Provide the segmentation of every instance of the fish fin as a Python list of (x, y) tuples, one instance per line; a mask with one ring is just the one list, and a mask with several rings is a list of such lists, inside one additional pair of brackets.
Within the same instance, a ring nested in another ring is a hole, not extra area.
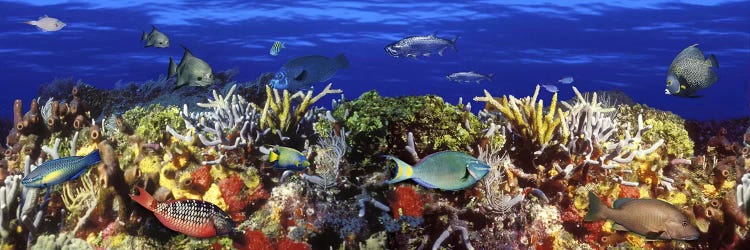
[(439, 32), (435, 31), (433, 32), (427, 36), (431, 37), (437, 37), (437, 33)]
[(647, 232), (647, 233), (643, 235), (646, 239), (654, 240), (655, 239), (659, 239), (659, 237), (665, 232), (663, 231), (659, 231), (657, 232)]
[(616, 223), (613, 223), (612, 225), (612, 229), (616, 231), (631, 231), (629, 230), (620, 224)]
[(438, 189), (438, 187), (424, 181), (424, 180), (417, 178), (412, 178), (415, 182), (424, 187), (432, 189)]
[(176, 75), (176, 69), (177, 67), (172, 57), (169, 58), (168, 74), (168, 78), (170, 78)]
[(444, 56), (443, 55), (444, 50), (448, 47), (443, 47), (445, 48), (440, 49), (438, 53), (440, 56)]
[(337, 65), (337, 68), (341, 69), (345, 69), (349, 67), (349, 62), (348, 60), (343, 53), (341, 53), (334, 59)]
[(147, 35), (145, 31), (143, 33), (142, 31), (141, 41), (143, 41), (147, 40)]
[(147, 191), (142, 188), (138, 186), (136, 186), (136, 187), (138, 191), (138, 195), (129, 194), (132, 200), (136, 201), (138, 203), (148, 210), (153, 211), (155, 210), (157, 206), (157, 202)]
[(385, 158), (388, 159), (392, 160), (397, 163), (396, 171), (396, 175), (393, 179), (386, 181), (387, 184), (391, 184), (406, 180), (411, 178), (413, 174), (413, 167), (410, 165), (395, 157), (390, 155), (386, 155)]
[(406, 57), (411, 58), (416, 60), (417, 59), (417, 55), (415, 54), (407, 54)]
[(271, 151), (269, 154), (269, 159), (267, 160), (272, 163), (277, 161), (279, 156), (275, 151)]
[(494, 73), (490, 73), (487, 75), (487, 79), (491, 82), (493, 82), (493, 79), (492, 79), (494, 75)]
[(190, 57), (194, 57), (192, 53), (185, 45), (181, 44), (181, 48), (182, 46), (184, 50), (183, 59), (181, 60), (185, 60), (185, 58), (189, 56)]
[(635, 200), (631, 198), (619, 198), (613, 202), (613, 208), (615, 209), (619, 209), (625, 204), (630, 201)]
[(159, 30), (155, 27), (156, 26), (152, 24), (152, 33), (153, 31), (157, 31)]
[(456, 51), (457, 51), (457, 49), (455, 45), (455, 44), (457, 40), (457, 39), (461, 36), (457, 35), (451, 40), (451, 43), (450, 43), (453, 50)]
[(298, 75), (293, 78), (297, 81), (301, 81), (305, 79), (307, 75), (307, 71), (306, 70), (302, 70), (299, 74), (296, 74)]
[(693, 95), (695, 94), (687, 96), (685, 97), (692, 98), (700, 98), (704, 96), (702, 95)]
[(429, 57), (431, 54), (432, 53), (423, 53), (423, 56)]
[(589, 204), (589, 209), (583, 220), (586, 221), (593, 221), (606, 218), (603, 212), (608, 208), (601, 202), (601, 201), (594, 193), (590, 191), (588, 194)]
[(37, 22), (36, 20), (31, 20), (33, 21), (29, 21), (23, 22), (26, 24), (33, 25), (35, 26)]
[(719, 68), (718, 62), (714, 54), (710, 54), (709, 59), (707, 60), (711, 67)]

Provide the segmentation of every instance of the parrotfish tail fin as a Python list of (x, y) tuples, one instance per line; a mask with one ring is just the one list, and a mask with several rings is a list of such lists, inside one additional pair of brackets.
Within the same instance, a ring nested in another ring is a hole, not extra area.
[(270, 163), (274, 163), (274, 162), (278, 161), (279, 154), (275, 151), (273, 150), (271, 151), (270, 151), (268, 160)]
[(169, 58), (168, 74), (168, 78), (170, 78), (177, 74), (176, 73), (177, 67), (172, 57)]
[(147, 191), (140, 187), (136, 186), (138, 193), (137, 195), (130, 194), (131, 199), (135, 201), (141, 205), (145, 208), (151, 211), (154, 211), (157, 207), (157, 202)]
[(456, 51), (457, 51), (456, 44), (457, 39), (461, 36), (457, 35), (451, 40), (451, 43), (450, 43), (453, 50)]
[(711, 67), (718, 68), (719, 68), (718, 62), (714, 54), (712, 54), (710, 55), (708, 60), (711, 66)]
[(604, 213), (603, 213), (607, 208), (601, 201), (594, 193), (590, 191), (588, 194), (589, 204), (589, 209), (587, 213), (582, 220), (587, 221), (593, 221), (603, 219), (605, 218)]
[(493, 82), (494, 73), (489, 73), (487, 76), (488, 80), (491, 82)]
[(406, 180), (411, 178), (413, 173), (413, 167), (410, 165), (395, 157), (390, 155), (386, 155), (385, 158), (388, 159), (392, 160), (397, 163), (396, 172), (396, 176), (392, 179), (385, 182), (388, 184), (392, 184)]
[(349, 62), (348, 60), (343, 53), (340, 53), (335, 59), (335, 61), (339, 69), (345, 69), (349, 67)]
[(81, 163), (87, 165), (85, 166), (90, 166), (98, 163), (101, 162), (101, 157), (98, 149), (96, 149), (81, 159)]

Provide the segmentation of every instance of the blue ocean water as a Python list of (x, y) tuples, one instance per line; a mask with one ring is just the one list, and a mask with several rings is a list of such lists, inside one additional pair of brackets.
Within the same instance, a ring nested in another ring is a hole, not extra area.
[[(317, 54), (331, 57), (344, 52), (352, 64), (349, 69), (339, 71), (330, 81), (351, 99), (372, 88), (388, 96), (436, 94), (453, 103), (462, 97), (466, 100), (482, 94), (484, 88), (495, 94), (530, 95), (536, 84), (555, 84), (561, 77), (572, 76), (581, 91), (622, 90), (637, 102), (660, 109), (671, 111), (687, 119), (721, 119), (741, 117), (748, 114), (747, 86), (749, 77), (750, 39), (750, 1), (627, 1), (614, 3), (594, 1), (475, 1), (460, 3), (453, 1), (339, 1), (323, 4), (312, 1), (212, 1), (208, 2), (184, 1), (80, 1), (44, 0), (40, 1), (0, 1), (0, 73), (5, 91), (0, 94), (0, 115), (10, 117), (12, 100), (20, 98), (26, 103), (37, 95), (38, 87), (58, 77), (78, 79), (99, 88), (114, 88), (118, 83), (143, 82), (166, 74), (169, 57), (179, 58), (182, 54), (180, 43), (211, 65), (215, 72), (238, 67), (237, 81), (251, 81), (262, 73), (276, 71), (288, 60), (300, 56)], [(696, 43), (707, 54), (715, 54), (719, 62), (719, 82), (701, 92), (702, 98), (678, 98), (664, 95), (666, 72), (672, 60), (683, 48)], [(444, 55), (417, 59), (393, 58), (384, 52), (385, 46), (406, 36), (427, 35), (435, 31), (439, 37), (452, 38), (458, 34), (457, 51), (446, 50)], [(142, 31), (150, 32), (152, 24), (170, 37), (172, 45), (166, 49), (144, 48), (140, 39)], [(458, 71), (494, 73), (494, 81), (462, 85), (447, 80), (445, 76)], [(24, 23), (44, 15), (57, 18), (68, 24), (61, 31), (42, 32)], [(275, 40), (285, 42), (286, 46), (277, 57), (267, 53)], [(561, 98), (572, 98), (571, 88), (560, 85)]]

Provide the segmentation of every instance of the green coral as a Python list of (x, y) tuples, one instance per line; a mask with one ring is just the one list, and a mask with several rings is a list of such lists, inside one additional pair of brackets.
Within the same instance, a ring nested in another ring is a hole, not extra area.
[(637, 127), (637, 118), (639, 113), (643, 115), (644, 124), (652, 126), (650, 130), (642, 135), (642, 139), (645, 144), (651, 145), (660, 139), (664, 140), (665, 148), (668, 155), (676, 157), (689, 157), (693, 155), (694, 151), (694, 143), (690, 138), (685, 126), (685, 120), (670, 112), (656, 109), (640, 104), (635, 105), (619, 105), (617, 118), (620, 122), (619, 134), (618, 137), (623, 139), (626, 126), (630, 124), (632, 134)]
[[(366, 166), (372, 156), (382, 154), (398, 154), (406, 145), (408, 131), (413, 133), (417, 152), (424, 155), (444, 150), (463, 150), (468, 146), (475, 144), (480, 135), (480, 129), (484, 127), (473, 114), (463, 110), (461, 106), (455, 106), (447, 103), (440, 97), (432, 95), (392, 98), (382, 97), (375, 91), (370, 91), (365, 93), (356, 100), (344, 103), (336, 108), (333, 113), (334, 118), (343, 122), (343, 126), (352, 132), (348, 138), (352, 151), (351, 156), (354, 162), (365, 161)], [(318, 122), (317, 127), (318, 131), (326, 131)]]
[(61, 233), (57, 235), (43, 235), (38, 237), (35, 245), (32, 246), (31, 249), (59, 249), (63, 250), (72, 249), (94, 249), (91, 245), (84, 240), (74, 237), (74, 235), (67, 233)]
[(180, 110), (174, 106), (165, 107), (157, 104), (153, 104), (145, 108), (138, 106), (126, 112), (122, 115), (124, 120), (129, 122), (135, 129), (135, 133), (147, 141), (158, 142), (168, 137), (164, 134), (167, 124), (176, 130), (180, 131), (185, 128), (183, 120), (180, 115)]

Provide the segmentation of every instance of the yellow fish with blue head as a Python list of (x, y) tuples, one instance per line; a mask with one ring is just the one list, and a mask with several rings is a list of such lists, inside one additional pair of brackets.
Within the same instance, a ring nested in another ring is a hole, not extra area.
[(287, 147), (277, 146), (270, 151), (268, 160), (271, 164), (272, 162), (274, 169), (285, 170), (301, 171), (306, 169), (310, 166), (310, 162), (307, 159), (302, 153), (295, 149)]

